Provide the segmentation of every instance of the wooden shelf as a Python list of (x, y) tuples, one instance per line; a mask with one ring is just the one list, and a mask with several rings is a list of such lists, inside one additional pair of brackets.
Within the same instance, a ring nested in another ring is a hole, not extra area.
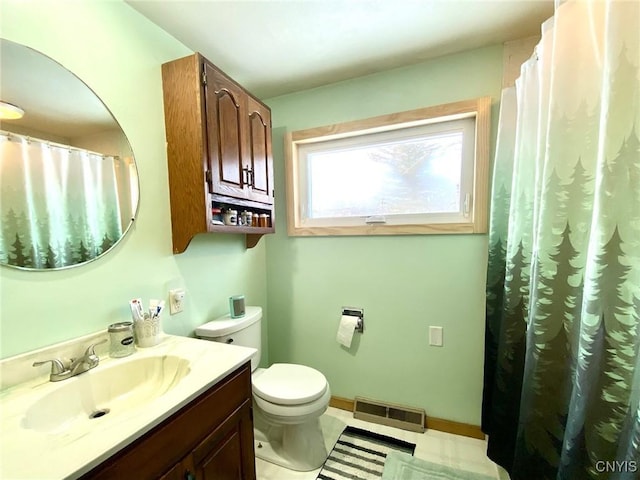
[(241, 226), (219, 225), (209, 225), (208, 232), (214, 233), (241, 234), (246, 234), (246, 247), (251, 248), (255, 247), (263, 235), (275, 233), (275, 227), (255, 227)]
[(262, 235), (267, 234), (275, 233), (275, 229), (271, 227), (254, 227), (244, 226), (222, 225), (210, 225), (207, 232), (228, 233), (260, 234)]

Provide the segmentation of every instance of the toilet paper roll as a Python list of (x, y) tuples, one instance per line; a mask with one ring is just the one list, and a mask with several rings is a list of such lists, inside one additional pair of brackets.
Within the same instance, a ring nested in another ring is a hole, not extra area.
[(348, 348), (351, 346), (352, 341), (355, 330), (359, 317), (347, 315), (342, 315), (339, 326), (336, 339), (338, 343)]

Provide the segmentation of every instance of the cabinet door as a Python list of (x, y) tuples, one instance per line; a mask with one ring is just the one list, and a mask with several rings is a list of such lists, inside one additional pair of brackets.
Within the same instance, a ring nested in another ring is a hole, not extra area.
[(248, 400), (222, 425), (206, 439), (193, 451), (192, 457), (197, 480), (255, 480), (255, 466), (253, 442), (253, 430), (251, 416), (251, 404)]
[(195, 477), (191, 478), (188, 478), (189, 471), (187, 466), (182, 462), (177, 464), (157, 480), (195, 480)]
[(245, 197), (247, 174), (243, 164), (245, 156), (243, 141), (245, 137), (246, 122), (243, 114), (246, 110), (246, 93), (236, 84), (212, 66), (205, 62), (204, 69), (206, 78), (205, 89), (205, 105), (207, 124), (207, 144), (210, 175), (210, 193), (215, 193), (237, 197)]
[(248, 126), (247, 131), (248, 141), (248, 161), (251, 172), (251, 183), (249, 193), (249, 198), (265, 203), (273, 204), (273, 164), (271, 144), (271, 112), (266, 106), (249, 96), (247, 101), (248, 103)]
[(195, 473), (195, 469), (193, 463), (192, 455), (188, 455), (187, 457), (177, 464), (167, 472), (163, 475), (156, 480), (197, 480)]

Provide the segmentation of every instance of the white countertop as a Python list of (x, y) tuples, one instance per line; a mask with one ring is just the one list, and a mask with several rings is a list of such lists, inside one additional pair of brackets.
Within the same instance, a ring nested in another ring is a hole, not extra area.
[[(0, 392), (0, 478), (7, 480), (27, 478), (36, 479), (52, 479), (75, 478), (85, 473), (160, 423), (250, 359), (254, 353), (254, 349), (190, 338), (165, 335), (162, 342), (154, 347), (137, 349), (136, 353), (123, 359), (102, 358), (99, 366), (78, 376), (59, 382), (51, 382), (42, 377), (13, 386)], [(162, 395), (143, 405), (135, 406), (125, 411), (105, 415), (69, 429), (55, 432), (40, 432), (23, 427), (26, 410), (41, 398), (68, 382), (73, 382), (82, 376), (90, 375), (114, 363), (145, 356), (174, 355), (189, 360), (189, 373), (172, 388)]]

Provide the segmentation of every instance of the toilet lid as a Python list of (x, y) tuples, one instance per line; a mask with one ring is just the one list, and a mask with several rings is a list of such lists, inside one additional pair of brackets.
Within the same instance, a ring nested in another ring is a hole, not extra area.
[(253, 380), (253, 393), (270, 402), (283, 405), (294, 405), (313, 401), (322, 396), (327, 387), (327, 381), (323, 374), (316, 370), (307, 366), (292, 364), (274, 364)]

